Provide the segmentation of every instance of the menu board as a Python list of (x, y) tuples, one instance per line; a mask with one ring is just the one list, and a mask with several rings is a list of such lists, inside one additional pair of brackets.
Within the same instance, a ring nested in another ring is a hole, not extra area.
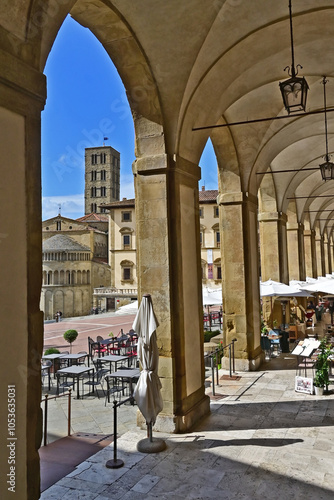
[(295, 349), (290, 353), (299, 356), (310, 357), (315, 350), (319, 347), (320, 343), (320, 341), (313, 339), (306, 339), (303, 341), (299, 342)]

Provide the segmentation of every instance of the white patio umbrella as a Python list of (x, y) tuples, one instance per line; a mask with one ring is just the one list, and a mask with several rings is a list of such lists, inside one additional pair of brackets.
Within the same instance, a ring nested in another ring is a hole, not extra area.
[(142, 452), (153, 453), (164, 450), (166, 445), (163, 440), (152, 437), (152, 428), (156, 420), (157, 416), (163, 408), (163, 402), (161, 394), (161, 383), (158, 374), (159, 354), (156, 339), (156, 330), (158, 322), (154, 313), (151, 296), (146, 293), (143, 297), (135, 319), (133, 325), (133, 330), (137, 333), (138, 339), (138, 358), (142, 368), (138, 382), (134, 392), (134, 396), (139, 408), (145, 419), (148, 427), (148, 438), (140, 441), (137, 445), (137, 449)]
[(222, 304), (222, 289), (210, 289), (206, 287), (202, 287), (202, 292), (203, 306), (223, 305)]
[(304, 291), (306, 290), (310, 292), (315, 292), (324, 293), (332, 295), (334, 294), (334, 279), (321, 279), (323, 280), (318, 280), (317, 282), (306, 285), (303, 287)]
[(283, 296), (287, 297), (292, 296), (300, 296), (300, 291), (295, 287), (290, 286), (283, 283), (278, 282), (271, 280), (264, 282), (260, 282), (260, 295), (263, 297)]

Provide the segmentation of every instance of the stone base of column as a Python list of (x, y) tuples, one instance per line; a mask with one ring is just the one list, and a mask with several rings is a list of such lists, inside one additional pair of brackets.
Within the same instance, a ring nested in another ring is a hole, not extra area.
[[(252, 359), (246, 359), (236, 358), (235, 361), (235, 368), (236, 372), (242, 372), (255, 371), (259, 369), (261, 364), (264, 360), (264, 354), (261, 352), (259, 355)], [(222, 368), (226, 370), (229, 370), (229, 362), (228, 358), (222, 358)]]
[[(173, 433), (184, 433), (190, 431), (196, 423), (198, 423), (202, 418), (210, 413), (210, 400), (209, 396), (204, 395), (204, 397), (190, 410), (184, 415), (180, 416), (159, 414), (153, 429), (153, 436), (154, 432)], [(139, 409), (137, 415), (137, 426), (143, 430), (147, 428), (145, 420)]]

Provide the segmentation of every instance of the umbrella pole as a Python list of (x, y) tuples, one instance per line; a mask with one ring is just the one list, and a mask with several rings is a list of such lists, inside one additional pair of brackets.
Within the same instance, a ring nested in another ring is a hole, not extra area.
[(143, 439), (137, 443), (137, 450), (143, 453), (155, 453), (163, 451), (166, 449), (166, 444), (164, 440), (159, 438), (153, 438), (152, 427), (152, 422), (146, 424), (147, 426), (147, 438)]

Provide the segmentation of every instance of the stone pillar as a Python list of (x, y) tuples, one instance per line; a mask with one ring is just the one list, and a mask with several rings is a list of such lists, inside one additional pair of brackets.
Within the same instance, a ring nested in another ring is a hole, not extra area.
[(305, 260), (305, 270), (306, 276), (317, 278), (317, 270), (316, 247), (316, 236), (314, 230), (304, 230), (304, 238)]
[(222, 276), (223, 304), (224, 345), (236, 338), (235, 348), (236, 364), (236, 369), (245, 371), (257, 369), (261, 361), (260, 334), (260, 306), (259, 283), (259, 258), (257, 224), (257, 199), (248, 197), (246, 192), (219, 194), (217, 201), (220, 207)]
[[(4, 344), (0, 352), (1, 380), (1, 442), (0, 467), (4, 479), (10, 471), (8, 444), (12, 443), (12, 450), (15, 455), (14, 473), (15, 493), (12, 498), (35, 500), (39, 497), (39, 460), (38, 449), (40, 445), (42, 432), (40, 360), (43, 343), (43, 315), (39, 308), (42, 279), (41, 194), (40, 143), (40, 114), (45, 102), (45, 78), (42, 74), (8, 54), (0, 51), (0, 128), (1, 188), (0, 204), (2, 215), (0, 233), (0, 274), (1, 278), (0, 297), (1, 304), (0, 315), (1, 328)], [(15, 400), (15, 424), (8, 425), (8, 414), (14, 406), (7, 406), (8, 399)], [(2, 485), (4, 498), (9, 498), (13, 491), (6, 493), (11, 484)]]
[(325, 276), (326, 272), (325, 270), (324, 253), (323, 236), (321, 236), (317, 231), (316, 236), (316, 248), (317, 268), (318, 276)]
[(331, 275), (333, 271), (333, 240), (332, 236), (331, 236), (328, 241), (328, 271)]
[(284, 283), (288, 283), (289, 279), (288, 269), (287, 242), (286, 228), (287, 216), (281, 212), (263, 212), (258, 214), (260, 237), (261, 276), (263, 282), (272, 279)]
[(324, 252), (323, 257), (324, 260), (325, 274), (329, 273), (329, 244), (327, 234), (324, 234), (323, 241)]
[[(286, 230), (287, 216), (281, 212), (262, 212), (258, 214), (260, 239), (261, 276), (262, 281), (266, 281), (269, 279), (285, 283), (289, 282), (288, 270), (287, 247), (287, 239)], [(281, 308), (275, 303), (274, 299), (267, 297), (262, 297), (262, 314), (266, 325), (273, 327), (273, 319), (278, 320), (281, 324)]]
[(303, 224), (296, 222), (288, 222), (287, 225), (288, 258), (289, 266), (289, 280), (305, 280), (305, 268), (304, 235), (304, 228)]
[[(157, 420), (155, 429), (173, 432), (184, 432), (190, 429), (201, 417), (209, 412), (209, 399), (205, 394), (204, 378), (202, 289), (201, 284), (200, 238), (198, 187), (200, 168), (179, 157), (172, 158), (164, 153), (138, 158), (134, 163), (133, 169), (135, 177), (138, 285), (139, 301), (144, 293), (150, 293), (158, 320), (157, 339), (160, 357), (159, 366), (159, 375), (163, 386), (162, 391), (164, 407)], [(143, 423), (140, 413), (138, 414), (138, 425)]]

